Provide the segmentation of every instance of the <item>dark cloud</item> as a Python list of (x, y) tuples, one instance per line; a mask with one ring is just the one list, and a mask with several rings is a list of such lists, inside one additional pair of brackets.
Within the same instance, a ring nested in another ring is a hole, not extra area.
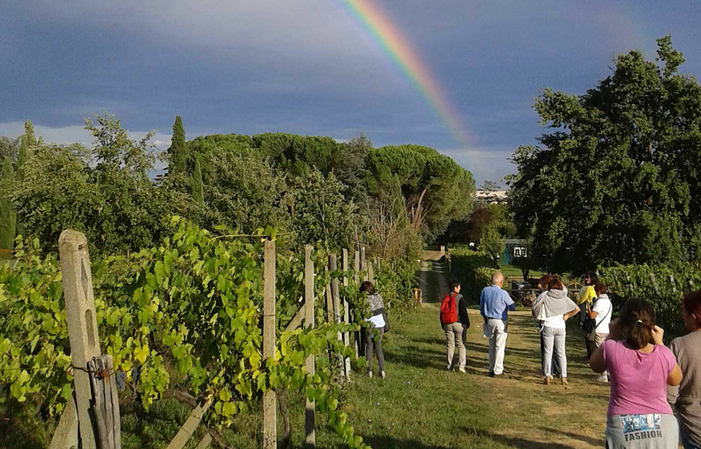
[(541, 132), (530, 104), (544, 86), (580, 93), (608, 74), (615, 53), (641, 48), (649, 59), (654, 57), (655, 39), (671, 31), (675, 45), (684, 52), (689, 62), (681, 68), (691, 74), (701, 73), (699, 9), (692, 0), (665, 4), (642, 4), (633, 1), (583, 2), (572, 0), (517, 1), (437, 0), (373, 0), (400, 29), (444, 89), (471, 137), (470, 148), (460, 148), (423, 98), (339, 0), (270, 0), (261, 2), (218, 0), (192, 2), (167, 0), (100, 2), (84, 0), (66, 0), (59, 2), (5, 2), (0, 20), (0, 105), (0, 123), (15, 123), (30, 118), (36, 123), (51, 128), (79, 127), (84, 116), (108, 111), (121, 117), (133, 130), (157, 129), (168, 135), (175, 114), (183, 115), (188, 136), (217, 132), (253, 133), (275, 131), (328, 135), (345, 140), (363, 131), (378, 145), (411, 142), (434, 146), (474, 171), (478, 181), (502, 176), (514, 168), (503, 158), (521, 144), (532, 144)]

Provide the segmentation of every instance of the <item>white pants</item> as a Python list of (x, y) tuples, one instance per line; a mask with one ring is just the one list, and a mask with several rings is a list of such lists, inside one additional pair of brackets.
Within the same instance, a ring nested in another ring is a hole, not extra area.
[(507, 323), (505, 320), (489, 318), (487, 321), (487, 335), (489, 338), (489, 372), (498, 375), (503, 374), (503, 365), (507, 336)]

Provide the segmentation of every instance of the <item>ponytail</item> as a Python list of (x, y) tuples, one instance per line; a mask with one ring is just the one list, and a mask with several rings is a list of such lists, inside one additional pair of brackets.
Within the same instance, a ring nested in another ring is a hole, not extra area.
[(620, 326), (626, 338), (625, 339), (628, 345), (631, 349), (641, 349), (653, 341), (653, 331), (655, 324), (655, 312), (653, 308), (647, 301), (640, 299), (631, 299), (622, 307), (620, 318)]

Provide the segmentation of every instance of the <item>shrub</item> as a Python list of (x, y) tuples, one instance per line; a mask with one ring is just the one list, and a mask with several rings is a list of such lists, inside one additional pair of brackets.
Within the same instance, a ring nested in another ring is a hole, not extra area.
[(636, 265), (618, 266), (599, 269), (599, 279), (606, 284), (615, 307), (619, 308), (628, 300), (634, 298), (641, 298), (650, 302), (655, 309), (657, 317), (657, 324), (664, 328), (666, 337), (671, 337), (681, 334), (684, 326), (680, 315), (681, 299), (685, 293), (697, 289), (701, 286), (701, 264), (687, 264), (674, 268), (664, 265)]
[(451, 269), (452, 275), (462, 283), (462, 294), (469, 300), (478, 304), (480, 294), (483, 288), (490, 285), (492, 276), (497, 269), (493, 267), (494, 262), (490, 256), (484, 252), (475, 251), (465, 247), (451, 248)]

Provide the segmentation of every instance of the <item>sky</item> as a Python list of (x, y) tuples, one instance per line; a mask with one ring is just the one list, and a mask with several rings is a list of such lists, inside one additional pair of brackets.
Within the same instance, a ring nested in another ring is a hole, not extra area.
[[(544, 132), (531, 105), (545, 86), (579, 95), (610, 74), (615, 55), (638, 49), (649, 59), (655, 58), (656, 39), (671, 32), (675, 48), (683, 52), (687, 60), (680, 71), (695, 76), (701, 75), (701, 2), (694, 0), (667, 2), (650, 1), (502, 0), (216, 0), (24, 1), (0, 0), (0, 135), (15, 137), (23, 133), (22, 123), (29, 118), (46, 142), (90, 142), (82, 122), (93, 114), (114, 113), (135, 138), (155, 129), (154, 143), (163, 150), (168, 147), (175, 115), (181, 115), (188, 139), (209, 134), (280, 132), (330, 136), (342, 142), (365, 133), (376, 146), (410, 143), (431, 146), (472, 171), (478, 184), (485, 180), (498, 181), (516, 169), (507, 159), (518, 146), (536, 144), (536, 138)], [(390, 28), (423, 77), (417, 82), (380, 42)], [(379, 11), (385, 20), (375, 36), (348, 5), (360, 1)], [(440, 95), (425, 95), (429, 85)]]

